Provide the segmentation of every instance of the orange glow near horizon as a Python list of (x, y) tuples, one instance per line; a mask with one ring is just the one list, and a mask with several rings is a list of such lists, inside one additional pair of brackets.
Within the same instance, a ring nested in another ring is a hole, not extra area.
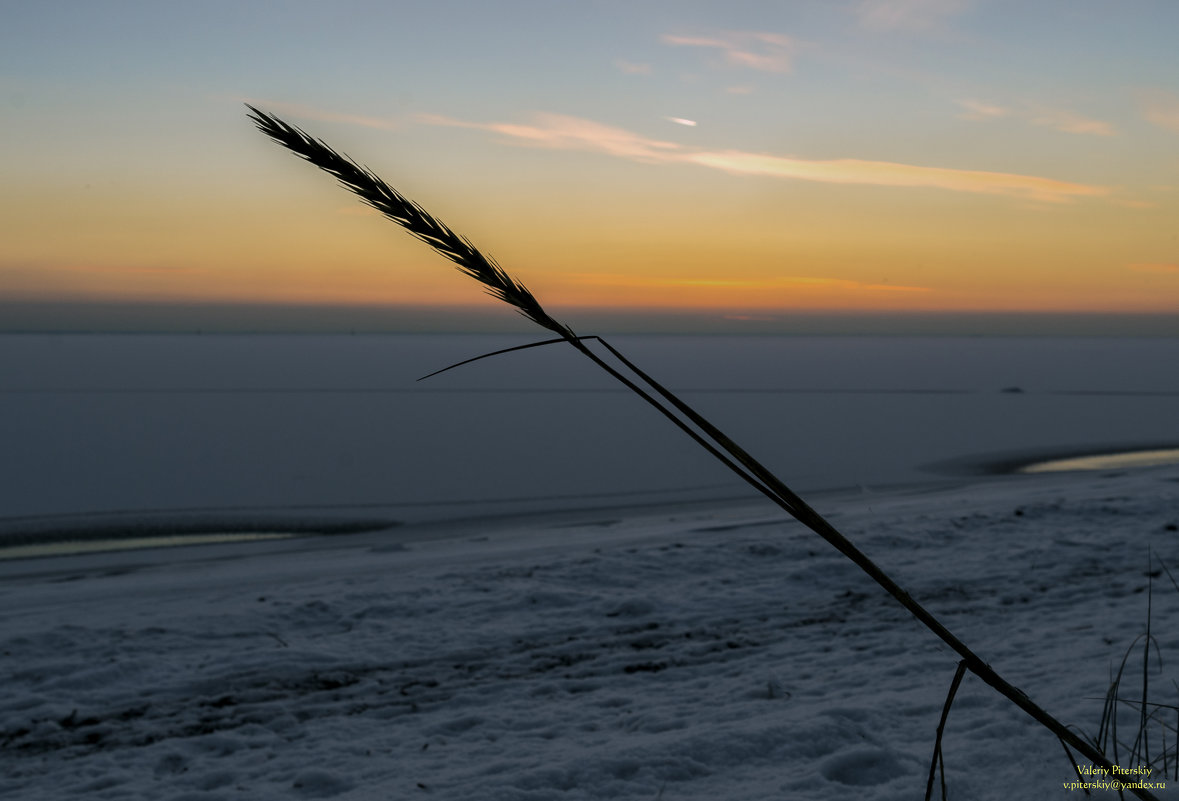
[[(804, 160), (716, 150), (694, 150), (583, 120), (551, 116), (531, 124), (483, 126), (429, 118), (423, 128), (478, 128), (526, 144), (515, 157), (555, 150), (577, 151), (542, 176), (513, 181), (494, 171), (458, 190), (445, 174), (423, 204), (499, 261), (550, 306), (690, 310), (1164, 312), (1179, 311), (1179, 268), (1168, 233), (1178, 193), (1157, 192), (1151, 202), (1120, 203), (1124, 191), (1109, 186), (1010, 173), (934, 168), (866, 160)], [(90, 189), (64, 186), (4, 207), (13, 229), (0, 260), (0, 296), (7, 300), (40, 300), (357, 305), (491, 305), (475, 283), (310, 167), (277, 154), (260, 169), (266, 176), (237, 198), (215, 186), (176, 197), (134, 191), (134, 181), (95, 204)], [(596, 173), (605, 166), (634, 183), (626, 193)], [(412, 185), (432, 187), (428, 169)], [(59, 225), (70, 227), (70, 237), (53, 236)]]
[[(1127, 252), (1122, 243), (1136, 244), (1139, 215), (1160, 216), (1162, 210), (1108, 210), (1104, 229), (1092, 223), (1103, 210), (1013, 209), (1011, 198), (991, 197), (939, 211), (925, 197), (876, 217), (867, 216), (874, 200), (859, 200), (855, 225), (825, 215), (831, 189), (820, 189), (814, 209), (786, 208), (780, 216), (798, 224), (775, 226), (764, 218), (747, 219), (742, 208), (696, 207), (692, 198), (670, 198), (657, 215), (618, 205), (587, 237), (576, 203), (567, 219), (538, 199), (515, 198), (509, 207), (485, 209), (475, 201), (443, 217), (476, 221), (458, 228), (551, 306), (675, 310), (999, 311), (1176, 312), (1179, 264), (1153, 257), (1160, 249), (1149, 245)], [(247, 202), (206, 214), (201, 226), (151, 225), (169, 213), (131, 205), (149, 224), (124, 231), (99, 223), (70, 238), (46, 241), (43, 227), (31, 225), (8, 246), (16, 264), (0, 267), (3, 299), (353, 305), (494, 305), (477, 284), (424, 246), (323, 181), (284, 199), (283, 215), (251, 218)], [(196, 201), (190, 198), (175, 216), (187, 220)], [(527, 219), (546, 219), (550, 225), (539, 232), (526, 224)], [(907, 215), (920, 221), (904, 228)]]
[[(1173, 265), (1124, 265), (1125, 282), (1112, 287), (1101, 275), (1084, 283), (1073, 276), (1067, 294), (1050, 282), (1013, 294), (1008, 281), (978, 282), (965, 287), (942, 281), (936, 286), (906, 285), (812, 275), (709, 277), (703, 272), (690, 277), (666, 277), (644, 272), (574, 272), (534, 275), (529, 271), (514, 272), (546, 306), (628, 310), (683, 311), (939, 312), (1082, 312), (1161, 313), (1175, 311), (1169, 292), (1150, 293), (1151, 286), (1169, 287), (1175, 280)], [(259, 303), (269, 305), (383, 305), (485, 307), (491, 310), (498, 305), (475, 281), (457, 273), (429, 253), (392, 271), (387, 263), (341, 267), (326, 275), (320, 268), (281, 261), (243, 271), (179, 266), (68, 265), (52, 271), (58, 282), (45, 292), (43, 280), (26, 291), (6, 291), (5, 300), (176, 303)]]
[[(1009, 229), (1008, 240), (991, 243), (970, 237), (970, 231), (926, 237), (892, 229), (877, 246), (870, 230), (862, 241), (812, 227), (809, 232), (751, 242), (755, 235), (734, 221), (731, 240), (724, 235), (726, 225), (706, 235), (689, 226), (681, 243), (659, 229), (644, 237), (625, 230), (562, 254), (559, 229), (541, 237), (499, 228), (494, 221), (472, 238), (548, 305), (606, 308), (906, 311), (1061, 311), (1172, 312), (1178, 310), (1179, 263), (1148, 259), (1149, 248), (1118, 260), (1119, 248), (1088, 240), (1054, 242)], [(36, 246), (25, 243), (23, 256), (0, 268), (4, 300), (36, 300), (325, 304), (495, 305), (476, 282), (458, 273), (451, 264), (384, 221), (361, 214), (319, 218), (313, 209), (296, 214), (297, 225), (243, 226), (224, 219), (216, 225), (222, 236), (204, 241), (197, 233), (169, 230), (170, 244), (184, 243), (179, 253), (151, 235), (129, 246), (97, 237)]]

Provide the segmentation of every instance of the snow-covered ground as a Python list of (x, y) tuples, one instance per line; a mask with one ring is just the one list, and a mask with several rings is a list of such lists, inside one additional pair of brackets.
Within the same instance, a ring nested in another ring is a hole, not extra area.
[[(765, 503), (748, 503), (611, 514), (605, 511), (419, 526), (333, 536), (0, 562), (0, 796), (16, 799), (426, 799), (533, 801), (537, 799), (861, 799), (868, 801), (922, 797), (939, 714), (958, 660), (834, 550)], [(1179, 592), (1158, 568), (1160, 558), (1179, 579), (1179, 466), (1121, 471), (1007, 476), (961, 484), (812, 497), (814, 504), (1009, 680), (1060, 719), (1094, 732), (1111, 674), (1151, 617), (1163, 667), (1151, 666), (1152, 698), (1174, 705), (1179, 661)], [(978, 680), (967, 676), (951, 712), (943, 749), (952, 799), (1081, 798), (1062, 786), (1076, 778), (1055, 738)], [(1134, 651), (1128, 684), (1141, 683), (1141, 660)], [(1173, 712), (1165, 742), (1175, 745)], [(1136, 713), (1127, 708), (1121, 736)]]

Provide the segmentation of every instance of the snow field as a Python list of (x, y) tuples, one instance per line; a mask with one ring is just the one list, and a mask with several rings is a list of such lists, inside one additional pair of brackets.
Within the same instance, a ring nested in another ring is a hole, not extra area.
[[(528, 519), (419, 540), (411, 527), (370, 534), (20, 561), (0, 565), (0, 793), (16, 798), (271, 799), (307, 798), (585, 799), (911, 799), (923, 793), (937, 719), (957, 661), (953, 654), (824, 542), (762, 504), (672, 514), (590, 515), (580, 520)], [(815, 505), (1000, 672), (1058, 718), (1092, 732), (1111, 671), (1146, 623), (1148, 554), (1153, 550), (1179, 577), (1177, 467), (1119, 473), (1010, 477), (963, 487), (823, 498)], [(1058, 742), (1005, 699), (968, 675), (951, 712), (944, 745), (950, 792), (961, 799), (1070, 798), (1061, 783), (1074, 779)], [(1163, 573), (1153, 579), (1153, 622), (1164, 666), (1153, 682), (1165, 703), (1174, 703), (1173, 670), (1179, 639), (1171, 630), (1179, 594)]]

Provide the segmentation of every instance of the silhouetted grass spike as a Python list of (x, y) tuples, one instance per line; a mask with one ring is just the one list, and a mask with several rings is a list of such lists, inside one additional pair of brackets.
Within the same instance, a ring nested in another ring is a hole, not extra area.
[(355, 194), (364, 202), (454, 263), (460, 271), (482, 283), (489, 294), (513, 306), (523, 315), (536, 323), (565, 337), (574, 335), (571, 330), (548, 315), (528, 289), (490, 258), (481, 253), (464, 237), (457, 234), (418, 205), (389, 186), (376, 174), (297, 127), (246, 103), (251, 112), (250, 117), (262, 132), (291, 152), (337, 178), (340, 184)]

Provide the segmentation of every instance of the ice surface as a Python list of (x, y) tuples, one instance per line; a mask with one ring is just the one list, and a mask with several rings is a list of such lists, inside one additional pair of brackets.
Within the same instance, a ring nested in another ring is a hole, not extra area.
[[(414, 378), (461, 359), (536, 338), (491, 336), (26, 336), (0, 336), (0, 486), (0, 534), (67, 526), (79, 516), (118, 523), (146, 515), (196, 526), (193, 515), (247, 518), (263, 514), (293, 527), (330, 516), (412, 521), (647, 502), (750, 497), (751, 492), (659, 416), (566, 346), (549, 346), (479, 362), (419, 383)], [(1088, 339), (643, 336), (613, 339), (635, 362), (676, 391), (798, 490), (890, 486), (939, 478), (928, 466), (971, 456), (967, 464), (1179, 444), (1174, 408), (1179, 389), (1179, 339)]]

